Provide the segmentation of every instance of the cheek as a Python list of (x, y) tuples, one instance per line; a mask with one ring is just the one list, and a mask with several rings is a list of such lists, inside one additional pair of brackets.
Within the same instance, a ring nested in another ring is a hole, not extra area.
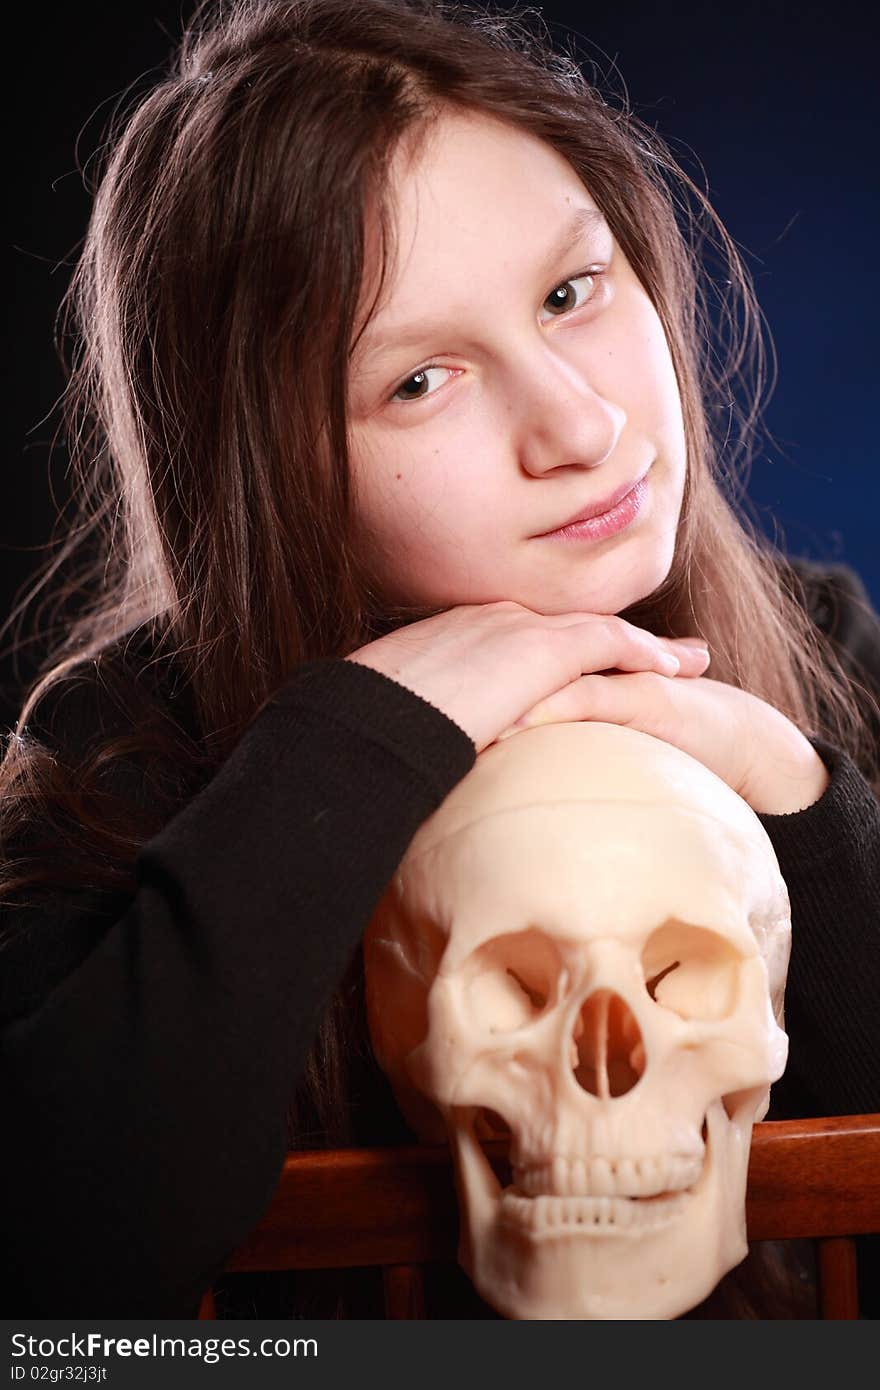
[(683, 420), (680, 394), (673, 361), (661, 321), (651, 306), (650, 313), (646, 318), (644, 337), (645, 369), (645, 383), (649, 391), (653, 414), (658, 428), (675, 440), (683, 434)]
[(659, 315), (641, 286), (634, 286), (630, 294), (622, 296), (612, 338), (609, 343), (610, 355), (617, 373), (616, 398), (629, 403), (631, 414), (647, 431), (679, 433), (681, 428), (681, 406), (678, 385), (666, 335)]
[(397, 582), (405, 577), (412, 582), (419, 582), (435, 571), (448, 571), (450, 559), (466, 548), (470, 534), (466, 519), (462, 514), (462, 500), (451, 487), (444, 485), (412, 461), (393, 463), (386, 461), (386, 466), (361, 487), (358, 517), (374, 555), (381, 557), (382, 569)]
[(407, 512), (415, 511), (417, 500), (413, 495), (413, 481), (417, 473), (411, 464), (388, 453), (384, 457), (373, 447), (369, 451), (351, 452), (351, 467), (354, 504), (360, 524), (375, 536), (393, 535), (399, 528)]
[(490, 518), (497, 510), (497, 499), (492, 498), (489, 476), (475, 466), (475, 459), (484, 456), (475, 431), (465, 431), (465, 439), (456, 438), (447, 423), (443, 445), (426, 439), (419, 441), (418, 450), (406, 451), (397, 446), (378, 461), (362, 492), (365, 512), (370, 516), (374, 527), (388, 535), (399, 535), (404, 545), (417, 531), (421, 541), (440, 551), (481, 534), (488, 526), (489, 534), (495, 534)]

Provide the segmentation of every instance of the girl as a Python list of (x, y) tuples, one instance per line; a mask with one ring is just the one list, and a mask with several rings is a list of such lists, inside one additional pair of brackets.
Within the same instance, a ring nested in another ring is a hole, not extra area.
[[(358, 943), (373, 907), (416, 830), (487, 747), (523, 718), (631, 723), (694, 754), (749, 801), (770, 833), (792, 896), (793, 946), (788, 1007), (791, 1059), (770, 1117), (880, 1110), (875, 1068), (880, 839), (877, 621), (854, 574), (788, 563), (748, 523), (722, 440), (731, 380), (762, 351), (753, 291), (729, 235), (651, 129), (609, 104), (521, 18), (422, 0), (243, 0), (197, 12), (170, 72), (114, 129), (67, 306), (77, 341), (65, 406), (83, 507), (64, 554), (97, 537), (81, 609), (27, 693), (1, 767), (4, 1077), (10, 1099), (4, 1190), (15, 1315), (188, 1317), (272, 1199), (286, 1147), (393, 1141), (407, 1137), (365, 1044)], [(746, 326), (716, 374), (694, 225), (683, 194), (692, 195), (725, 253)], [(279, 1281), (244, 1313), (290, 1314), (294, 1296)], [(296, 1310), (318, 1309), (300, 1280)]]

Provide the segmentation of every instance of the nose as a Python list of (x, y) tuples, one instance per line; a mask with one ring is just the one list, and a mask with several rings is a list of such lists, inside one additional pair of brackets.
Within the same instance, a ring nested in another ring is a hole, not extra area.
[(627, 419), (627, 412), (614, 402), (601, 395), (571, 369), (563, 369), (556, 357), (549, 362), (543, 374), (537, 372), (532, 358), (517, 395), (524, 429), (519, 453), (522, 466), (530, 475), (541, 476), (561, 466), (589, 469), (600, 467), (614, 453)]
[(634, 1014), (622, 997), (614, 991), (603, 988), (593, 992), (581, 1006), (571, 1039), (571, 1062), (575, 1079), (584, 1090), (602, 1100), (623, 1095), (634, 1087), (645, 1070), (646, 1058), (641, 1032)]

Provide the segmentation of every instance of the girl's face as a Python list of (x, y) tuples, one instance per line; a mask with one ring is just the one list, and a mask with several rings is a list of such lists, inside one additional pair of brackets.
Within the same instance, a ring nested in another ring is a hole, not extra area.
[[(545, 615), (577, 610), (616, 614), (655, 590), (670, 570), (684, 485), (686, 449), (679, 390), (661, 320), (586, 189), (567, 162), (543, 142), (492, 119), (448, 114), (436, 123), (420, 160), (407, 169), (399, 154), (393, 167), (394, 211), (401, 263), (352, 360), (349, 388), (350, 442), (357, 515), (365, 536), (371, 568), (387, 602), (442, 607), (512, 600)], [(626, 528), (602, 539), (574, 541), (540, 536), (639, 479), (649, 469), (642, 508)], [(575, 240), (572, 224), (577, 213), (587, 213)]]

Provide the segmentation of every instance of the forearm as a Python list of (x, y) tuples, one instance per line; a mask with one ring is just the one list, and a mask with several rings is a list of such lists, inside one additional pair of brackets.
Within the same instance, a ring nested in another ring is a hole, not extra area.
[(784, 1076), (772, 1089), (771, 1118), (880, 1112), (880, 806), (863, 776), (849, 759), (821, 740), (813, 741), (829, 772), (829, 784), (813, 804), (796, 813), (762, 814), (760, 819), (771, 840), (789, 890), (792, 919), (792, 950), (786, 994), (786, 1027), (790, 1041), (789, 1063)]
[[(92, 943), (80, 961), (40, 993), (31, 979), (28, 1005), (3, 1031), (3, 1080), (11, 1126), (3, 1152), (2, 1214), (7, 1272), (14, 1281), (16, 1303), (9, 1310), (23, 1315), (184, 1316), (271, 1199), (284, 1156), (286, 1108), (319, 1018), (386, 882), (416, 829), (475, 760), (474, 746), (446, 717), (375, 673), (340, 662), (292, 684), (250, 730), (215, 779), (140, 851), (137, 898), (113, 920), (95, 924)], [(41, 962), (39, 913), (18, 936), (18, 979), (25, 980), (27, 961)], [(73, 909), (60, 907), (64, 931), (74, 930)]]

